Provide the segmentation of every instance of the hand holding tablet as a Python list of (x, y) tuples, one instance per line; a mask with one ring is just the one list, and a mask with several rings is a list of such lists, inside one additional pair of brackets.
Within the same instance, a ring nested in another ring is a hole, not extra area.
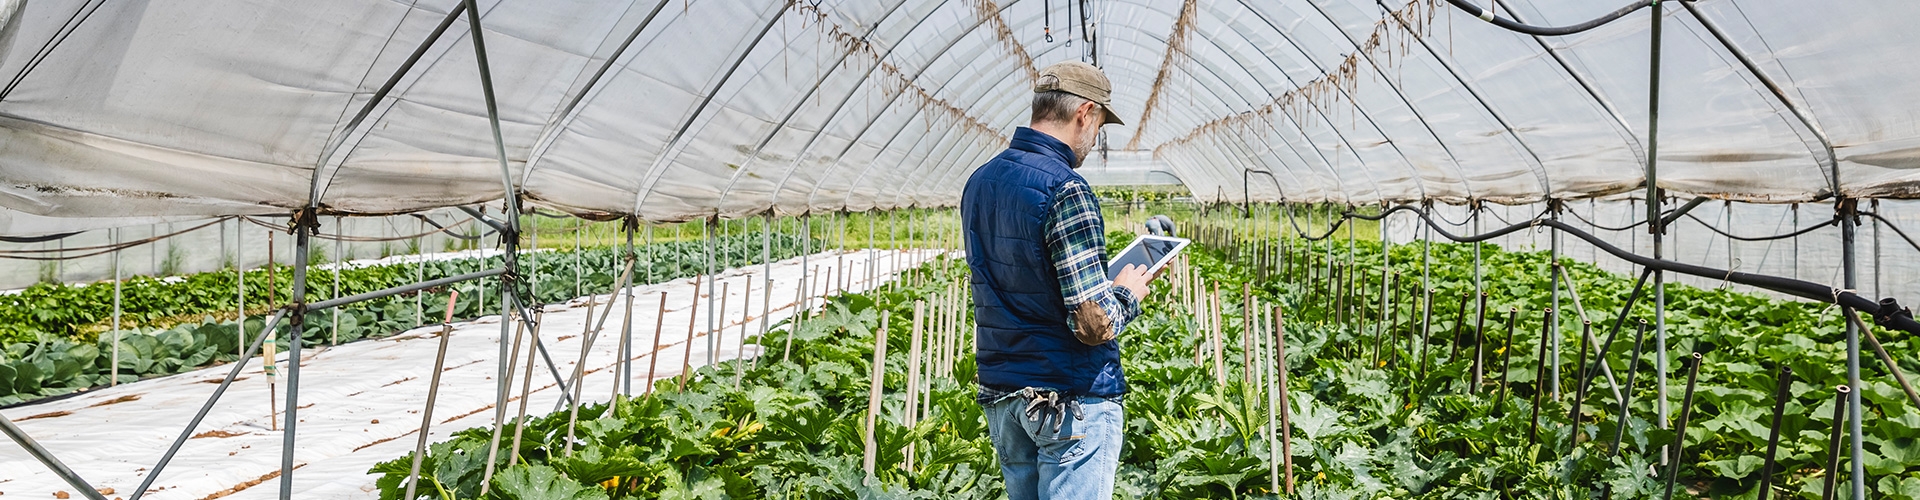
[(1181, 251), (1190, 244), (1190, 240), (1166, 236), (1142, 235), (1137, 238), (1108, 263), (1109, 279), (1117, 278), (1128, 265), (1145, 266), (1147, 276), (1155, 276)]

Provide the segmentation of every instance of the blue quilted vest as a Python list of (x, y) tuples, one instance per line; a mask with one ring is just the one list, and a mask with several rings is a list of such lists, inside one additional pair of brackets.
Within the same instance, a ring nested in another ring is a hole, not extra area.
[(1117, 340), (1090, 347), (1078, 341), (1069, 329), (1069, 315), (1046, 244), (1047, 225), (1056, 193), (1069, 181), (1086, 181), (1070, 168), (1074, 154), (1067, 145), (1043, 133), (1022, 127), (1015, 132), (1010, 147), (976, 170), (965, 185), (960, 207), (974, 300), (977, 341), (978, 383), (1007, 392), (1031, 386), (1060, 390), (1076, 396), (1118, 397), (1128, 390), (1120, 364)]

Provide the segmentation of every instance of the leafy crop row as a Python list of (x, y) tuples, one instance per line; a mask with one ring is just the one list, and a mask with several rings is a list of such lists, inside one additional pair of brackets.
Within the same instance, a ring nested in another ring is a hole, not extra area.
[[(1552, 358), (1541, 360), (1542, 313), (1553, 304), (1547, 252), (1507, 252), (1483, 246), (1481, 270), (1488, 295), (1486, 333), (1478, 336), (1471, 245), (1434, 244), (1427, 277), (1432, 294), (1432, 324), (1423, 328), (1420, 310), (1423, 245), (1392, 245), (1384, 257), (1377, 242), (1292, 242), (1281, 253), (1275, 241), (1231, 243), (1220, 255), (1224, 261), (1202, 264), (1215, 280), (1242, 281), (1255, 274), (1277, 277), (1256, 282), (1256, 294), (1289, 304), (1289, 354), (1296, 400), (1331, 405), (1341, 432), (1309, 437), (1306, 449), (1327, 450), (1304, 465), (1338, 496), (1448, 498), (1508, 497), (1574, 498), (1605, 489), (1618, 499), (1660, 496), (1667, 474), (1660, 460), (1663, 447), (1671, 444), (1686, 382), (1685, 357), (1701, 352), (1703, 360), (1678, 475), (1676, 497), (1753, 498), (1761, 487), (1761, 470), (1780, 367), (1793, 369), (1773, 481), (1775, 497), (1820, 498), (1836, 386), (1846, 383), (1843, 325), (1837, 311), (1819, 304), (1777, 300), (1729, 290), (1666, 285), (1668, 351), (1657, 352), (1650, 332), (1631, 393), (1624, 442), (1616, 454), (1609, 451), (1621, 417), (1612, 386), (1602, 374), (1579, 404), (1578, 437), (1572, 436), (1583, 322), (1592, 321), (1594, 341), (1604, 341), (1635, 281), (1566, 258), (1560, 261), (1573, 286), (1563, 283), (1555, 331), (1562, 346), (1557, 396), (1536, 374), (1555, 374)], [(1866, 466), (1875, 498), (1920, 499), (1920, 410), (1911, 407), (1882, 364), (1863, 360)], [(1625, 384), (1638, 320), (1654, 318), (1644, 294), (1614, 342), (1601, 349), (1618, 382)], [(1665, 356), (1670, 367), (1665, 426), (1656, 417), (1655, 358)], [(1483, 386), (1470, 388), (1475, 343), (1484, 342)], [(1380, 307), (1383, 274), (1391, 276), (1393, 308)], [(1889, 352), (1911, 353), (1914, 343), (1883, 337)], [(1528, 444), (1537, 400), (1539, 444)], [(1509, 311), (1517, 311), (1511, 344), (1505, 324)], [(1295, 420), (1296, 429), (1312, 429), (1315, 422)]]
[[(1222, 338), (1241, 339), (1242, 305), (1236, 291), (1246, 282), (1262, 308), (1279, 303), (1285, 312), (1292, 449), (1298, 498), (1587, 498), (1602, 490), (1617, 498), (1656, 498), (1666, 478), (1659, 454), (1677, 436), (1656, 422), (1653, 359), (1665, 355), (1670, 361), (1667, 400), (1676, 416), (1685, 382), (1681, 359), (1699, 351), (1705, 358), (1680, 464), (1678, 497), (1751, 498), (1757, 494), (1777, 368), (1790, 365), (1795, 375), (1774, 479), (1777, 497), (1820, 498), (1834, 386), (1842, 383), (1844, 354), (1837, 313), (1819, 305), (1668, 284), (1668, 351), (1643, 354), (1632, 386), (1620, 389), (1633, 397), (1618, 453), (1608, 450), (1620, 418), (1610, 379), (1597, 377), (1573, 418), (1582, 321), (1602, 340), (1634, 282), (1588, 265), (1562, 260), (1567, 276), (1555, 333), (1562, 343), (1557, 396), (1550, 388), (1553, 363), (1541, 356), (1542, 312), (1551, 305), (1547, 255), (1483, 248), (1481, 269), (1488, 297), (1486, 331), (1480, 333), (1471, 245), (1432, 244), (1430, 266), (1423, 266), (1423, 245), (1382, 246), (1371, 242), (1320, 243), (1218, 240), (1193, 250), (1189, 261), (1206, 281), (1222, 285)], [(992, 450), (970, 384), (972, 359), (963, 352), (954, 378), (933, 381), (933, 414), (913, 429), (900, 424), (911, 302), (935, 292), (931, 287), (905, 287), (894, 293), (842, 296), (794, 335), (792, 362), (761, 360), (736, 390), (729, 376), (741, 361), (702, 370), (684, 391), (667, 384), (654, 395), (583, 408), (570, 456), (564, 412), (528, 421), (518, 466), (502, 451), (492, 498), (997, 498), (1002, 494)], [(1127, 433), (1115, 489), (1125, 498), (1272, 498), (1264, 389), (1242, 377), (1240, 342), (1224, 342), (1225, 384), (1216, 383), (1212, 356), (1199, 356), (1201, 325), (1161, 279), (1144, 312), (1120, 339), (1132, 391), (1126, 398)], [(1865, 369), (1867, 468), (1876, 498), (1920, 498), (1920, 418), (1878, 365)], [(478, 497), (490, 428), (461, 431), (429, 451), (426, 495), (438, 498)], [(882, 314), (891, 317), (877, 483), (868, 483), (860, 471), (861, 427), (874, 334)], [(1602, 350), (1617, 383), (1625, 385), (1637, 319), (1652, 317), (1644, 300), (1629, 313), (1629, 326)], [(408, 457), (376, 466), (385, 498), (399, 498)], [(1380, 308), (1382, 266), (1392, 278), (1393, 307)], [(949, 262), (923, 270), (948, 280), (965, 269)], [(1912, 352), (1912, 341), (1886, 339), (1891, 352)], [(1482, 356), (1482, 384), (1473, 386), (1474, 352)], [(920, 455), (915, 468), (904, 468), (907, 443)], [(1433, 300), (1431, 321), (1422, 321), (1423, 300)], [(1511, 342), (1506, 329), (1507, 311), (1516, 311)], [(778, 346), (788, 334), (778, 330), (767, 341)], [(1109, 242), (1122, 245), (1130, 236), (1114, 233)]]
[[(0, 405), (65, 394), (110, 383), (114, 356), (114, 334), (88, 334), (84, 327), (111, 317), (113, 285), (111, 281), (80, 286), (41, 284), (14, 295), (0, 296), (0, 324), (18, 328), (0, 348)], [(204, 272), (173, 281), (137, 277), (123, 283), (123, 321), (130, 325), (166, 325), (122, 330), (119, 335), (119, 383), (183, 372), (214, 363), (232, 362), (239, 355), (239, 323), (234, 321), (236, 272)], [(311, 346), (388, 335), (418, 326), (445, 307), (445, 293), (424, 293), (392, 296), (342, 307), (336, 322), (334, 311), (314, 311), (306, 318), (302, 341)], [(605, 293), (613, 288), (621, 270), (623, 249), (602, 247), (567, 251), (528, 252), (520, 260), (523, 275), (529, 276), (535, 301), (551, 303), (590, 293)], [(337, 276), (341, 296), (380, 290), (413, 282), (463, 274), (502, 266), (501, 256), (344, 268)], [(636, 284), (663, 281), (705, 272), (708, 252), (705, 242), (663, 242), (635, 248), (641, 260), (634, 272)], [(456, 318), (476, 318), (499, 306), (498, 280), (483, 279), (454, 285), (468, 299), (456, 303)], [(267, 269), (247, 271), (247, 335), (257, 334), (264, 325), (259, 317), (277, 305), (269, 302)], [(762, 255), (761, 237), (754, 235), (720, 239), (716, 269), (756, 263)], [(337, 275), (328, 270), (309, 271), (309, 297), (327, 297)], [(775, 260), (799, 255), (803, 247), (797, 237), (775, 236), (770, 249)], [(291, 294), (290, 271), (283, 267), (275, 272), (273, 295), (283, 302)]]

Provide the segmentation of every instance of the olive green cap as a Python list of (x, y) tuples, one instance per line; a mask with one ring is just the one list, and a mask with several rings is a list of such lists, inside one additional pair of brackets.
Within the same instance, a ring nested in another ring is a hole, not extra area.
[(1105, 113), (1104, 124), (1124, 124), (1113, 110), (1111, 103), (1111, 85), (1109, 80), (1101, 69), (1090, 64), (1078, 61), (1063, 61), (1049, 66), (1041, 70), (1035, 88), (1035, 92), (1063, 91), (1092, 101), (1100, 105)]

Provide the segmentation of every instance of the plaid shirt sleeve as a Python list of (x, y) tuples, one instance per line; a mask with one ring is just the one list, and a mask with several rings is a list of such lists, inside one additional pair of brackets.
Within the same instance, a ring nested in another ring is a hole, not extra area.
[[(1104, 226), (1098, 199), (1084, 182), (1072, 181), (1065, 185), (1055, 198), (1047, 238), (1047, 243), (1065, 302), (1070, 312), (1085, 302), (1093, 302), (1103, 309), (1111, 322), (1111, 333), (1117, 337), (1126, 324), (1141, 313), (1138, 301), (1128, 289), (1114, 286), (1109, 278), (1106, 259)], [(1080, 327), (1074, 323), (1073, 327), (1077, 333)]]

